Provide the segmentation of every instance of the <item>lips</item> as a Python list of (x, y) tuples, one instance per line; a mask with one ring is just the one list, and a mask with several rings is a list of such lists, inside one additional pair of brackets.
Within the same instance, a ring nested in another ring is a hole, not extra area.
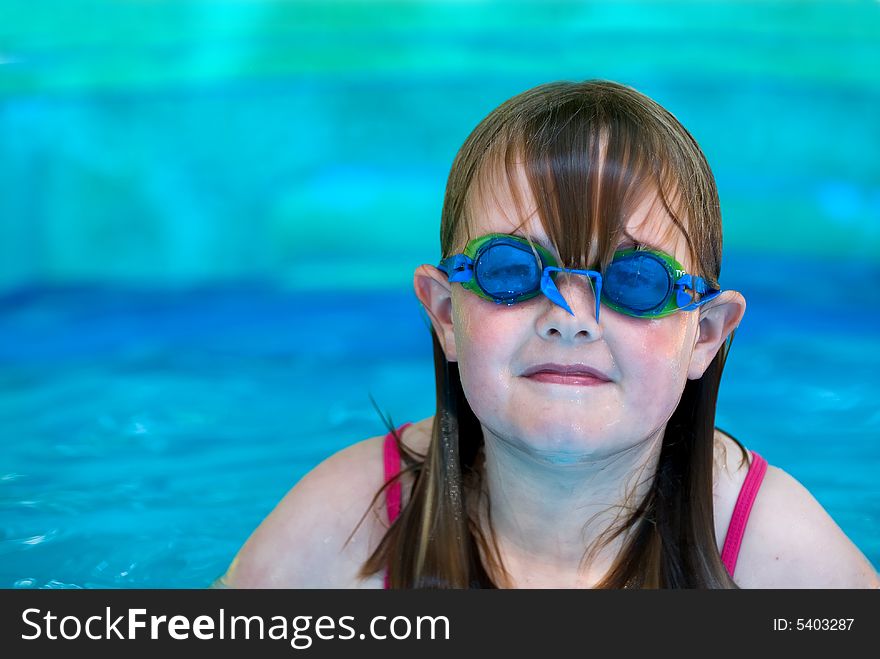
[(553, 382), (579, 384), (597, 384), (603, 382), (610, 382), (611, 378), (597, 369), (580, 363), (570, 364), (544, 363), (530, 367), (523, 372), (522, 376), (537, 380)]

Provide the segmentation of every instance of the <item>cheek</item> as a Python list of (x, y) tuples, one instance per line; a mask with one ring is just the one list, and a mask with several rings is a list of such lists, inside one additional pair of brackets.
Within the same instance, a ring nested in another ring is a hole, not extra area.
[(478, 299), (457, 299), (453, 295), (453, 318), (459, 371), (464, 391), (475, 413), (480, 414), (480, 409), (490, 405), (494, 406), (508, 394), (511, 364), (515, 348), (517, 327), (524, 323), (517, 319), (516, 310), (495, 305)]
[(620, 365), (625, 381), (631, 385), (634, 396), (650, 408), (656, 408), (658, 412), (671, 414), (677, 404), (686, 383), (689, 359), (692, 351), (689, 319), (682, 313), (664, 319), (645, 321), (646, 325), (629, 334), (630, 344), (628, 348), (622, 346), (618, 354), (628, 356)]
[(487, 357), (484, 347), (491, 344), (485, 331), (485, 324), (477, 322), (478, 310), (472, 300), (464, 299), (453, 294), (452, 307), (452, 316), (459, 370), (463, 381), (470, 379), (472, 373), (477, 373), (486, 369), (479, 362)]
[(661, 326), (657, 320), (647, 322), (655, 324), (644, 333), (644, 339), (639, 345), (641, 362), (650, 370), (675, 381), (683, 381), (686, 377), (687, 368), (686, 362), (690, 352), (687, 348), (687, 329), (686, 324), (681, 322), (671, 323)]

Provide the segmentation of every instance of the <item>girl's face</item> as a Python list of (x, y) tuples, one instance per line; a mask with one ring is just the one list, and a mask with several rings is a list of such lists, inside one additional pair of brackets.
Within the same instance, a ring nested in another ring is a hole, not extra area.
[[(542, 295), (511, 306), (489, 302), (455, 284), (451, 288), (451, 316), (454, 341), (447, 341), (447, 356), (457, 360), (465, 394), (474, 412), (486, 430), (548, 461), (563, 463), (612, 454), (659, 435), (675, 409), (685, 386), (698, 333), (700, 311), (679, 312), (661, 319), (644, 319), (627, 316), (602, 305), (597, 324), (593, 293), (587, 278), (579, 275), (560, 275), (556, 284), (574, 312), (574, 317)], [(627, 221), (627, 232), (640, 242), (674, 256), (690, 273), (691, 265), (684, 239), (654, 199), (646, 199)], [(471, 238), (493, 232), (526, 234), (551, 249), (542, 225), (535, 215), (518, 231), (521, 221), (510, 199), (503, 197), (481, 205), (482, 211), (474, 215)], [(564, 366), (579, 364), (600, 371), (608, 380), (555, 382), (552, 378), (529, 376), (527, 371), (547, 362)]]

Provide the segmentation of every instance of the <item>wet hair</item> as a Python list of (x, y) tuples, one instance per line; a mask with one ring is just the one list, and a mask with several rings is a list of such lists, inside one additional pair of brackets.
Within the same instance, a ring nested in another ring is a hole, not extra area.
[[(454, 159), (448, 180), (441, 219), (440, 242), (442, 257), (459, 252), (470, 237), (482, 204), (489, 204), (499, 192), (513, 199), (523, 224), (534, 211), (565, 267), (605, 268), (626, 231), (626, 220), (640, 202), (652, 195), (669, 217), (668, 230), (680, 233), (687, 245), (690, 271), (717, 285), (721, 268), (722, 236), (720, 207), (713, 173), (696, 141), (671, 113), (635, 89), (609, 81), (547, 83), (519, 94), (492, 111), (470, 134)], [(477, 500), (488, 495), (483, 486), (483, 431), (464, 394), (457, 364), (447, 360), (436, 335), (432, 329), (437, 405), (430, 445), (424, 457), (408, 451), (389, 422), (404, 461), (403, 473), (413, 473), (414, 481), (410, 499), (361, 570), (362, 577), (387, 569), (391, 588), (485, 588), (508, 584), (489, 516), (484, 529), (478, 521)], [(626, 542), (597, 588), (736, 588), (721, 560), (715, 536), (712, 490), (715, 437), (715, 407), (723, 369), (733, 336), (732, 332), (700, 379), (687, 381), (678, 405), (667, 424), (653, 481), (641, 500), (628, 502), (625, 515), (584, 555), (589, 556), (618, 537)], [(522, 176), (532, 198), (529, 209), (520, 192)], [(744, 447), (737, 441), (744, 461), (748, 458)]]

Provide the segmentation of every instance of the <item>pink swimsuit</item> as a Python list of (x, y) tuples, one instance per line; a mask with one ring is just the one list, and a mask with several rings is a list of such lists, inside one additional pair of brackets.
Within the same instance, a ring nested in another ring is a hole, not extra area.
[[(765, 459), (752, 450), (752, 461), (750, 467), (740, 491), (728, 529), (721, 555), (722, 561), (732, 578), (734, 574), (737, 560), (746, 526), (751, 510), (767, 469), (767, 463)], [(386, 481), (397, 475), (400, 469), (400, 455), (394, 438), (390, 432), (384, 441), (384, 461)], [(386, 498), (389, 522), (393, 522), (400, 513), (402, 490), (401, 482), (397, 481), (388, 488)], [(398, 436), (411, 424), (407, 423), (397, 429)], [(386, 571), (385, 580), (385, 588), (389, 588), (389, 576)]]

